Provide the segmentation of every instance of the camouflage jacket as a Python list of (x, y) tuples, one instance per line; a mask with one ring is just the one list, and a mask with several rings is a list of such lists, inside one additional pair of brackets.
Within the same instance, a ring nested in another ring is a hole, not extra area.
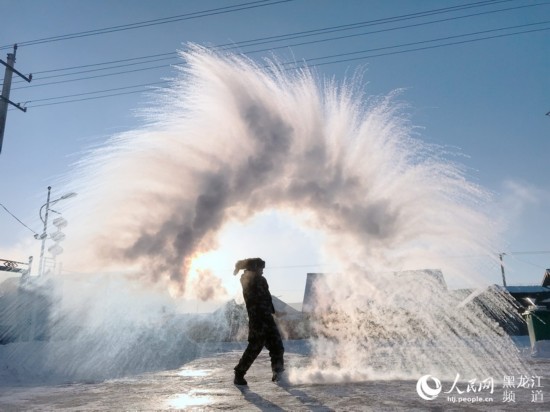
[(243, 294), (249, 317), (265, 316), (275, 313), (269, 288), (267, 281), (264, 276), (260, 275), (253, 271), (246, 270), (241, 277), (240, 281), (243, 288)]

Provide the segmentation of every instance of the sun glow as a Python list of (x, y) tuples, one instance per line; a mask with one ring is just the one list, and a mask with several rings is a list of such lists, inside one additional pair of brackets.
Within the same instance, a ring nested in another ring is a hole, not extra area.
[[(316, 262), (320, 260), (320, 240), (321, 234), (300, 224), (300, 216), (284, 211), (271, 209), (263, 211), (244, 221), (235, 219), (226, 223), (216, 239), (216, 249), (196, 253), (189, 259), (186, 289), (188, 297), (201, 299), (201, 287), (209, 287), (211, 282), (219, 281), (224, 291), (223, 296), (216, 296), (216, 300), (242, 299), (242, 295), (239, 276), (233, 276), (234, 265), (237, 260), (252, 257), (260, 257), (267, 262), (266, 275), (270, 280), (270, 284), (273, 288), (273, 293), (283, 291), (291, 301), (298, 300), (302, 297), (305, 278), (305, 269), (286, 270), (278, 268), (281, 262), (293, 262), (297, 264)], [(290, 293), (289, 284), (293, 284), (296, 290)]]
[(193, 256), (189, 268), (189, 275), (187, 279), (188, 287), (191, 297), (198, 298), (202, 300), (225, 300), (234, 295), (238, 290), (237, 285), (232, 275), (233, 260), (236, 260), (223, 248), (202, 253), (198, 253)]

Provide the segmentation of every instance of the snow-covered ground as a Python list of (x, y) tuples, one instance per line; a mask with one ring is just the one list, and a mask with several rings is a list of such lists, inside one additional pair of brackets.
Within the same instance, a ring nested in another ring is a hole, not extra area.
[[(530, 376), (495, 377), (492, 391), (489, 387), (481, 388), (460, 380), (454, 387), (452, 382), (441, 382), (441, 391), (434, 400), (424, 400), (417, 394), (417, 380), (375, 380), (363, 382), (349, 382), (326, 385), (318, 384), (272, 384), (267, 351), (262, 353), (247, 375), (248, 387), (238, 387), (232, 384), (232, 370), (241, 355), (244, 343), (207, 347), (202, 356), (169, 370), (158, 371), (103, 381), (54, 384), (34, 383), (33, 385), (3, 381), (0, 385), (0, 411), (123, 411), (192, 410), (290, 411), (323, 411), (468, 410), (472, 411), (511, 410), (550, 411), (550, 359), (525, 356)], [(296, 342), (286, 342), (287, 351), (286, 355), (287, 369), (292, 372), (308, 362), (307, 341)]]

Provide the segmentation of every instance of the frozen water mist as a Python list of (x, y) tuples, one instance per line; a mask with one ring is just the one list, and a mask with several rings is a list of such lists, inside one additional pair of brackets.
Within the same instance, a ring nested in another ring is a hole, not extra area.
[[(495, 319), (511, 322), (518, 317), (512, 306), (513, 299), (499, 292), (498, 288), (488, 290), (480, 296), (475, 304), (449, 294), (444, 285), (431, 276), (431, 271), (412, 271), (369, 275), (366, 271), (361, 279), (351, 274), (353, 284), (357, 289), (351, 292), (348, 288), (345, 298), (336, 289), (336, 278), (326, 277), (325, 282), (317, 285), (317, 298), (321, 304), (316, 309), (316, 338), (313, 343), (315, 355), (308, 369), (292, 371), (291, 376), (295, 382), (325, 382), (358, 381), (374, 379), (416, 379), (427, 374), (452, 382), (458, 373), (462, 380), (493, 378), (497, 381), (507, 374), (525, 370), (517, 349)], [(341, 283), (348, 283), (340, 278)]]
[[(215, 274), (207, 269), (195, 270), (192, 259), (217, 247), (217, 236), (228, 222), (244, 221), (265, 210), (281, 210), (294, 215), (304, 225), (324, 233), (324, 253), (341, 269), (327, 278), (317, 297), (315, 353), (309, 368), (290, 371), (295, 381), (334, 381), (419, 376), (430, 372), (440, 378), (461, 376), (482, 378), (522, 366), (512, 341), (478, 308), (453, 301), (443, 289), (419, 275), (403, 281), (396, 272), (413, 269), (442, 268), (448, 283), (478, 285), (481, 273), (461, 260), (447, 257), (489, 253), (496, 230), (483, 211), (485, 191), (466, 180), (463, 169), (447, 160), (444, 151), (417, 140), (396, 95), (367, 99), (360, 78), (339, 84), (319, 80), (307, 70), (287, 72), (271, 61), (266, 69), (240, 56), (215, 54), (197, 46), (181, 55), (187, 64), (169, 89), (157, 91), (158, 104), (145, 113), (148, 126), (112, 138), (108, 144), (91, 152), (79, 163), (67, 186), (80, 193), (71, 212), (65, 265), (87, 273), (133, 268), (132, 276), (118, 277), (119, 286), (107, 292), (92, 286), (87, 291), (91, 300), (80, 299), (82, 288), (75, 288), (72, 314), (83, 312), (79, 343), (90, 337), (131, 358), (135, 323), (142, 324), (148, 311), (144, 295), (136, 299), (129, 285), (170, 289), (173, 296), (219, 298), (226, 296), (224, 284), (231, 273)], [(170, 353), (174, 338), (158, 339), (159, 352)], [(495, 297), (490, 305), (497, 312), (506, 310), (507, 300)], [(115, 311), (105, 307), (112, 299), (119, 304)], [(75, 369), (80, 367), (75, 349)], [(128, 313), (138, 317), (129, 321)]]
[(186, 336), (187, 322), (175, 316), (173, 302), (164, 294), (142, 288), (119, 277), (96, 274), (86, 278), (42, 279), (21, 285), (10, 308), (2, 308), (1, 313), (2, 320), (14, 326), (10, 334), (14, 341), (9, 344), (0, 346), (0, 383), (5, 384), (19, 384), (48, 382), (95, 381), (163, 368), (173, 368), (200, 355), (200, 348)]

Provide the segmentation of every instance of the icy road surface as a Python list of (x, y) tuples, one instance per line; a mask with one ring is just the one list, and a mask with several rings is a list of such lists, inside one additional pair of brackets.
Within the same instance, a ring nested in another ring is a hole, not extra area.
[[(248, 387), (238, 387), (232, 384), (232, 369), (241, 355), (241, 350), (209, 355), (196, 359), (173, 370), (142, 374), (126, 378), (109, 380), (102, 382), (39, 386), (0, 385), (0, 411), (153, 411), (176, 410), (207, 411), (215, 410), (270, 411), (437, 411), (467, 410), (472, 411), (511, 410), (550, 411), (550, 359), (529, 359), (531, 375), (541, 377), (540, 382), (527, 380), (517, 376), (505, 389), (502, 382), (496, 383), (492, 395), (486, 390), (482, 395), (493, 398), (493, 402), (460, 403), (449, 400), (449, 396), (473, 396), (467, 393), (461, 395), (455, 390), (448, 394), (440, 393), (436, 399), (428, 401), (421, 398), (416, 391), (417, 381), (402, 381), (396, 380), (324, 385), (300, 384), (277, 385), (272, 383), (268, 355), (264, 350), (247, 375)], [(301, 365), (307, 360), (306, 356), (295, 353), (287, 353), (286, 360), (289, 368)], [(452, 387), (452, 382), (442, 382), (445, 392)], [(466, 390), (466, 383), (460, 383), (457, 390)], [(517, 387), (523, 381), (524, 386)]]

